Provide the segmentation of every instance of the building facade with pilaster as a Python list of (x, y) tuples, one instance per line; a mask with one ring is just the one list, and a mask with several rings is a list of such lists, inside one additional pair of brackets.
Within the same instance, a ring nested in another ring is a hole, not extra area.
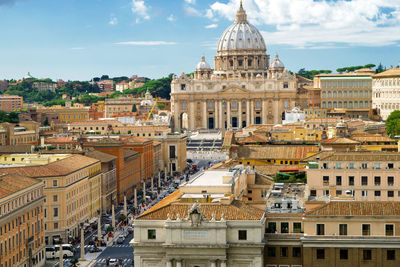
[(217, 55), (214, 59), (214, 69), (207, 63), (204, 56), (199, 62), (193, 75), (189, 76), (183, 73), (178, 77), (174, 76), (171, 85), (171, 108), (174, 118), (174, 130), (187, 129), (237, 129), (256, 124), (276, 124), (281, 123), (283, 110), (291, 109), (295, 107), (297, 92), (297, 82), (296, 77), (287, 71), (277, 55), (270, 64), (270, 57), (266, 52), (266, 45), (260, 32), (252, 25), (248, 23), (246, 13), (241, 4), (235, 21), (222, 35), (218, 43)]

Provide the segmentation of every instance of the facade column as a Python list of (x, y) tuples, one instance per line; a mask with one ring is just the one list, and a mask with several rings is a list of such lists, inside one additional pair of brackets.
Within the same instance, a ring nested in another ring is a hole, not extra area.
[(220, 267), (226, 267), (226, 261), (224, 260), (222, 260), (220, 264)]
[(223, 113), (223, 105), (222, 100), (219, 100), (219, 123), (220, 127), (218, 128), (222, 129), (224, 128)]
[(215, 124), (214, 129), (220, 128), (219, 127), (219, 110), (218, 101), (216, 100), (213, 101), (214, 109), (214, 126)]
[(204, 100), (203, 103), (203, 127), (204, 129), (208, 129), (207, 120), (207, 100)]
[(266, 101), (264, 100), (262, 100), (262, 112), (261, 110), (262, 117), (261, 115), (262, 120), (261, 124), (266, 124), (267, 119), (266, 118), (267, 113), (266, 106)]
[(250, 122), (250, 102), (248, 99), (246, 102), (246, 126), (250, 126), (251, 125)]
[(176, 263), (176, 267), (182, 267), (182, 261), (181, 260), (177, 260)]
[(250, 124), (253, 125), (254, 123), (254, 100), (252, 99), (250, 103)]
[(114, 204), (112, 204), (112, 227), (115, 232), (115, 215)]
[(273, 115), (274, 124), (278, 124), (279, 122), (279, 116), (281, 116), (279, 108), (279, 100), (274, 100), (274, 110), (273, 108), (274, 117)]
[(238, 124), (239, 127), (237, 128), (241, 129), (242, 127), (242, 100), (240, 100), (242, 99), (238, 100), (238, 115), (239, 113), (238, 120), (238, 121), (239, 126)]
[(167, 260), (166, 263), (166, 267), (172, 267), (172, 260)]
[(138, 205), (137, 204), (137, 189), (135, 185), (134, 192), (134, 205), (136, 211)]
[(210, 267), (216, 267), (216, 261), (214, 260), (213, 259), (210, 263)]
[(231, 116), (230, 111), (231, 113), (230, 106), (230, 101), (227, 101), (227, 112), (226, 110), (227, 116), (227, 129), (228, 131), (231, 126)]
[(193, 130), (195, 127), (195, 102), (191, 101), (189, 103), (189, 113), (188, 117), (189, 123), (188, 122), (189, 126), (188, 124), (190, 130)]

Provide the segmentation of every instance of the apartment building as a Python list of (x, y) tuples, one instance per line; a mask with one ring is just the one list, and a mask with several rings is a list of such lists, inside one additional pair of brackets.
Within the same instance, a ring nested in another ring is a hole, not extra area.
[(370, 69), (360, 69), (355, 72), (340, 74), (319, 74), (314, 77), (314, 89), (321, 89), (321, 108), (367, 109), (372, 108), (372, 76), (375, 72)]
[(114, 114), (124, 112), (132, 112), (132, 109), (133, 105), (137, 105), (140, 103), (140, 99), (133, 98), (127, 97), (121, 97), (117, 98), (109, 98), (105, 100), (104, 109), (105, 113), (105, 117), (108, 118), (114, 117)]
[[(2, 168), (2, 172), (17, 175), (24, 175), (29, 177), (38, 179), (44, 182), (44, 194), (46, 198), (46, 202), (44, 206), (45, 227), (46, 235), (46, 244), (53, 244), (61, 241), (68, 242), (68, 236), (78, 236), (79, 226), (79, 222), (87, 222), (92, 218), (97, 216), (97, 211), (101, 209), (101, 164), (99, 160), (76, 154), (44, 165), (38, 166), (10, 167)], [(54, 157), (58, 157), (55, 153)]]
[(18, 124), (6, 123), (0, 123), (0, 134), (2, 137), (0, 138), (1, 142), (5, 145), (36, 144), (37, 144), (39, 137), (39, 128), (40, 124), (36, 122), (32, 121), (25, 121)]
[(340, 198), (350, 198), (359, 201), (400, 201), (399, 183), (400, 167), (400, 153), (396, 152), (372, 152), (356, 151), (354, 152), (337, 152), (325, 155), (320, 157), (317, 162), (310, 163), (307, 172), (307, 180), (310, 199), (324, 199), (324, 200)]
[(22, 109), (23, 107), (23, 97), (18, 96), (6, 95), (1, 95), (0, 98), (0, 111), (3, 111), (8, 113), (11, 112)]
[(11, 267), (16, 266), (20, 267), (33, 266), (44, 266), (45, 262), (45, 243), (44, 238), (45, 234), (44, 217), (44, 184), (40, 180), (18, 175), (0, 173), (0, 266), (5, 267)]
[(153, 141), (140, 137), (131, 136), (123, 140), (124, 142), (124, 147), (128, 148), (140, 153), (141, 161), (141, 166), (142, 176), (144, 179), (148, 179), (152, 177), (155, 173), (154, 172), (154, 152)]
[(54, 116), (54, 114), (58, 114), (58, 121), (61, 123), (69, 123), (77, 121), (85, 121), (89, 119), (89, 107), (63, 107), (59, 106), (61, 107), (38, 108), (37, 111), (38, 114), (41, 114), (41, 118), (47, 116), (47, 114), (50, 116)]

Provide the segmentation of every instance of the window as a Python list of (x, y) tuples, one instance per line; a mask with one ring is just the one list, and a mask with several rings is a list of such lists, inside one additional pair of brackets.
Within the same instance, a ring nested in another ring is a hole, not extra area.
[(395, 250), (387, 250), (387, 258), (386, 256), (387, 260), (395, 260)]
[(380, 186), (381, 182), (381, 177), (379, 176), (375, 176), (374, 178), (374, 182), (375, 186)]
[(288, 88), (288, 83), (286, 82), (284, 83), (283, 84), (283, 88)]
[(348, 260), (348, 250), (346, 249), (340, 249), (340, 260)]
[(155, 240), (156, 238), (156, 230), (154, 229), (148, 229), (148, 240)]
[(336, 176), (336, 185), (342, 185), (342, 177), (340, 176)]
[(301, 233), (301, 223), (299, 222), (294, 222), (293, 225), (293, 233)]
[(375, 191), (374, 192), (374, 196), (376, 197), (380, 197), (381, 195), (381, 191), (377, 190)]
[(394, 197), (394, 191), (388, 191), (387, 193), (388, 197)]
[(368, 166), (367, 163), (362, 163), (361, 165), (361, 169), (367, 169)]
[(363, 252), (363, 259), (364, 261), (369, 260), (373, 259), (372, 258), (372, 251), (368, 249), (364, 249)]
[(370, 224), (362, 224), (362, 235), (365, 236), (369, 236), (370, 234)]
[(316, 252), (316, 258), (319, 259), (325, 259), (325, 255), (324, 251), (325, 253), (324, 249), (317, 249)]
[(267, 232), (270, 233), (275, 233), (276, 231), (276, 222), (268, 222), (267, 227)]
[(342, 167), (341, 163), (336, 163), (335, 168), (338, 169), (342, 169)]
[(324, 235), (324, 224), (316, 224), (316, 229), (317, 235)]
[(268, 247), (267, 249), (267, 253), (268, 257), (276, 257), (276, 247)]
[(310, 196), (315, 197), (316, 197), (316, 190), (310, 190)]
[(386, 224), (385, 227), (385, 232), (386, 236), (394, 236), (394, 225), (392, 224)]
[(54, 229), (58, 229), (58, 223), (54, 223)]
[(347, 235), (347, 224), (339, 224), (339, 235)]
[(368, 197), (366, 196), (368, 195), (366, 190), (364, 190), (360, 192), (362, 193), (360, 194), (364, 197)]
[(53, 215), (54, 217), (58, 217), (58, 208), (54, 208), (53, 211)]
[(58, 195), (53, 195), (53, 202), (57, 202), (58, 200)]
[(329, 196), (330, 194), (329, 190), (324, 190), (323, 193), (324, 196)]
[(364, 186), (368, 185), (368, 177), (366, 176), (362, 176), (361, 179), (361, 184)]
[(390, 176), (387, 178), (388, 187), (389, 186), (393, 186), (394, 184), (394, 177)]
[(354, 186), (354, 176), (350, 176), (348, 177), (349, 181), (349, 186)]
[(181, 84), (181, 90), (185, 90), (186, 88), (186, 84)]
[(239, 230), (238, 233), (238, 239), (241, 240), (247, 240), (247, 230)]
[(389, 169), (393, 169), (394, 168), (394, 164), (392, 163), (388, 163), (387, 169), (388, 168)]
[(288, 247), (280, 247), (280, 256), (283, 257), (288, 257)]
[(293, 247), (292, 252), (292, 256), (295, 257), (301, 257), (301, 247)]
[(329, 185), (329, 176), (323, 176), (323, 184), (325, 185)]
[(58, 181), (57, 180), (53, 180), (53, 187), (57, 187), (58, 185)]
[(281, 222), (281, 233), (289, 233), (289, 223), (287, 222)]
[(380, 163), (375, 163), (374, 165), (374, 169), (380, 169), (381, 167), (380, 168)]

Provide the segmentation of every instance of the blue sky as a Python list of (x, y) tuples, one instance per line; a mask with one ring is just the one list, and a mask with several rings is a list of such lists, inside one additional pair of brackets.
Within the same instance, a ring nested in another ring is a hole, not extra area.
[[(71, 80), (76, 79), (86, 80), (105, 74), (112, 76), (126, 76), (134, 74), (156, 78), (173, 73), (189, 72), (193, 71), (201, 56), (205, 55), (208, 62), (212, 65), (216, 50), (216, 45), (221, 34), (232, 23), (240, 0), (35, 0), (0, 0), (0, 79), (20, 78), (25, 76), (28, 71), (35, 77)], [(273, 55), (278, 52), (281, 59), (289, 70), (296, 71), (301, 68), (312, 69), (335, 69), (343, 66), (373, 63), (389, 66), (398, 64), (400, 45), (400, 0), (328, 0), (244, 0), (243, 4), (248, 14), (249, 21), (261, 31), (267, 44), (267, 53)]]

